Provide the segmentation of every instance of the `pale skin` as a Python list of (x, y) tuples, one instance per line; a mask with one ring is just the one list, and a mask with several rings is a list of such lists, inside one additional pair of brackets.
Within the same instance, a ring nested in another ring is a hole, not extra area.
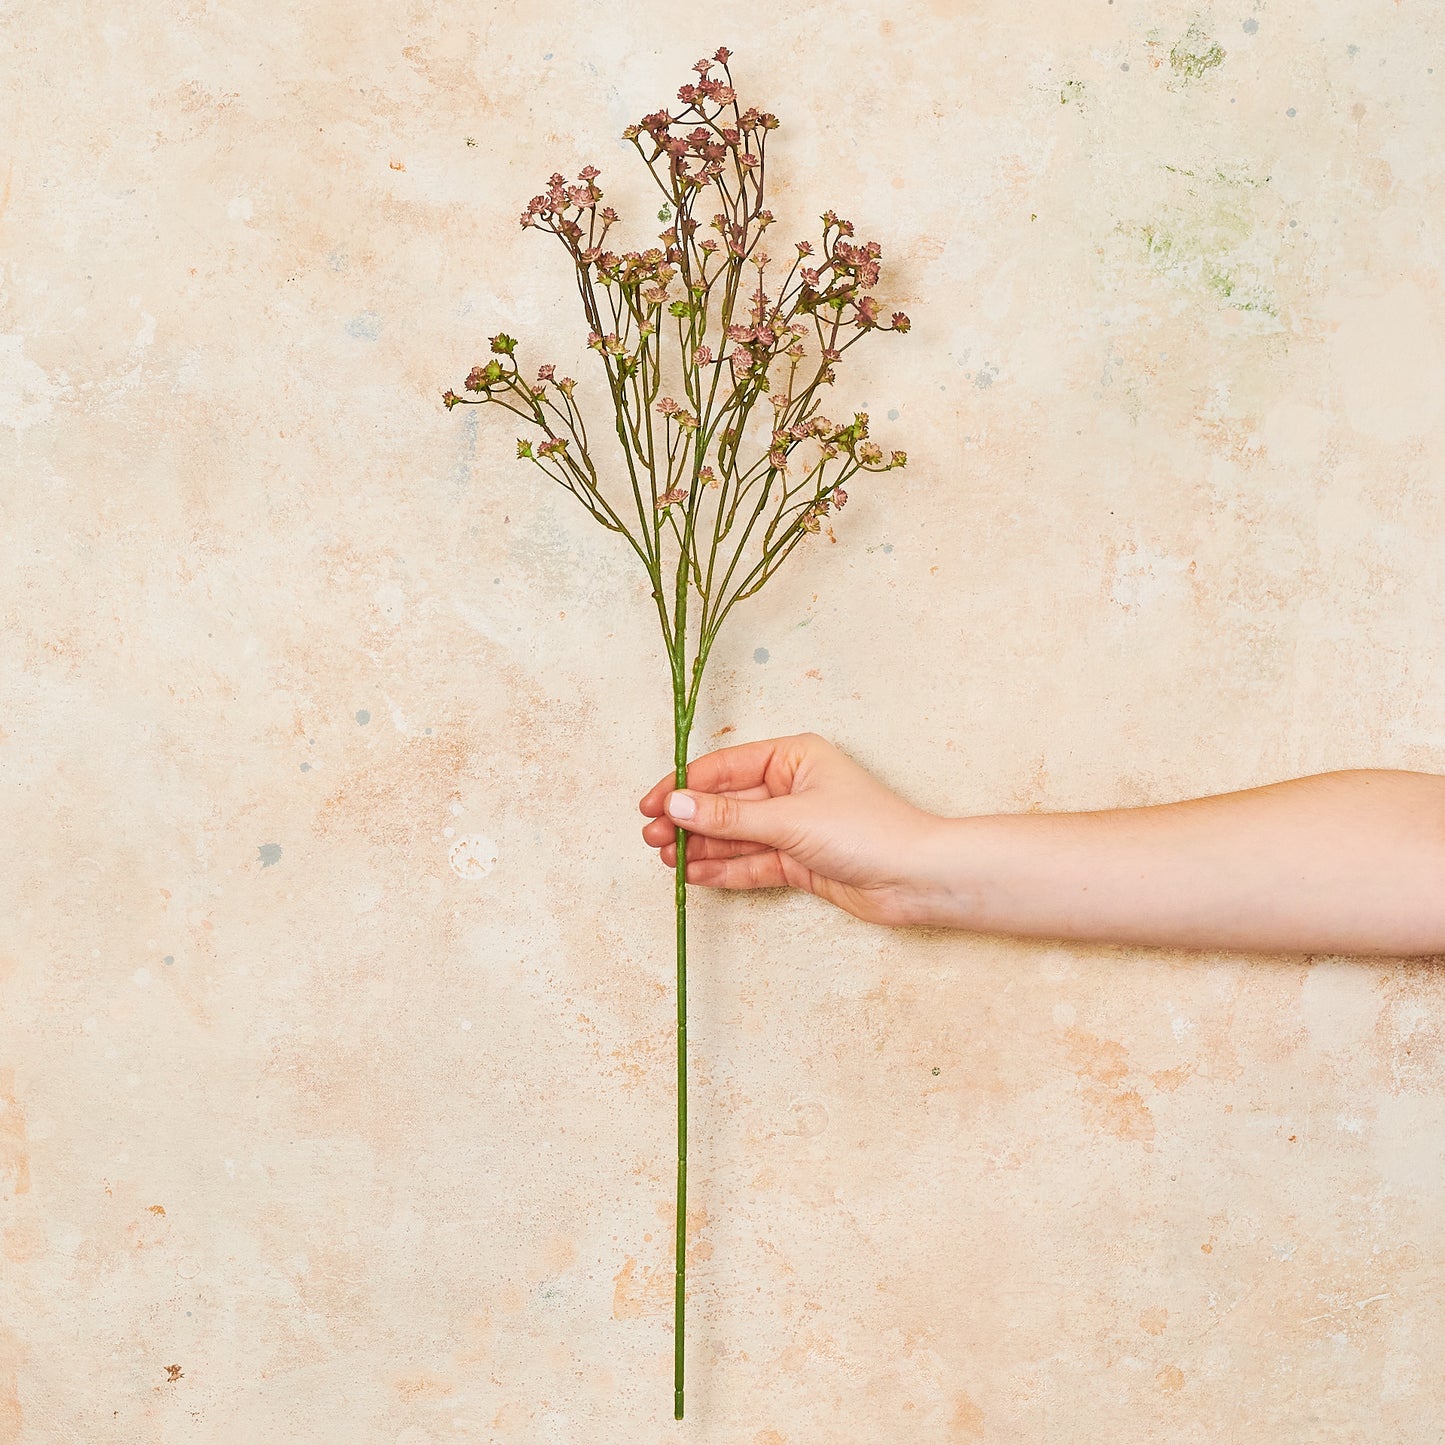
[[(688, 764), (688, 789), (678, 794), (670, 772), (641, 799), (644, 838), (668, 868), (676, 868), (676, 826), (688, 829), (687, 883), (726, 889), (790, 887), (804, 889), (866, 921), (892, 926), (919, 925), (1029, 938), (1205, 950), (1405, 957), (1445, 954), (1445, 776), (1400, 770), (1356, 769), (1324, 773), (1218, 795), (1151, 806), (1083, 812), (940, 816), (905, 802), (824, 738), (808, 733), (719, 749)], [(679, 798), (695, 802), (692, 816), (682, 817)]]

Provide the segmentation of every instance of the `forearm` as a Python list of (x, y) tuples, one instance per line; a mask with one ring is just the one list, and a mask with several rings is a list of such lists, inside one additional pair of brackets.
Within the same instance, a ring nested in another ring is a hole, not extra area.
[(994, 815), (940, 820), (923, 852), (926, 875), (919, 921), (982, 933), (1150, 946), (1259, 952), (1305, 952), (1406, 956), (1445, 952), (1445, 777), (1406, 771), (1349, 769), (1227, 794), (1150, 807), (1079, 813)]

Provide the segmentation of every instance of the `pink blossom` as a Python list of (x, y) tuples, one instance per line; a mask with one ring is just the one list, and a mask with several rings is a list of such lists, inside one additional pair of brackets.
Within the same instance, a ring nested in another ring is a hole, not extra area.
[(832, 499), (837, 509), (841, 511), (847, 503), (848, 497), (847, 491), (840, 487), (833, 490)]
[(686, 488), (672, 488), (658, 496), (655, 505), (656, 509), (660, 511), (673, 504), (684, 502), (689, 494)]
[(656, 410), (664, 415), (672, 415), (680, 410), (679, 404), (673, 399), (669, 397), (664, 397), (656, 404)]
[(726, 65), (732, 52), (725, 47), (720, 47), (714, 54), (714, 59), (720, 64)]
[(554, 371), (555, 369), (553, 364), (546, 364), (539, 367), (538, 374), (538, 380), (545, 382), (552, 381), (554, 377)]
[(590, 165), (583, 168), (579, 173), (579, 179), (585, 182), (589, 182), (596, 178), (600, 173), (598, 169)]
[(696, 348), (694, 355), (694, 363), (698, 366), (705, 366), (711, 364), (713, 360), (713, 355), (710, 348), (704, 344)]
[(903, 333), (908, 332), (911, 326), (911, 322), (909, 318), (905, 313), (899, 312), (893, 312), (891, 318), (893, 329)]
[(865, 328), (876, 326), (878, 317), (878, 304), (876, 298), (869, 296), (863, 296), (857, 300), (856, 305), (857, 313), (856, 324)]

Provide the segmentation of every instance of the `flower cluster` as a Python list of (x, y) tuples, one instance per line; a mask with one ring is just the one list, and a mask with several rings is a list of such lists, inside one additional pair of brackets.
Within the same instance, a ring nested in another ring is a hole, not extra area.
[[(547, 191), (532, 198), (520, 219), (521, 226), (549, 229), (573, 242), (580, 240), (583, 231), (577, 219), (584, 214), (592, 216), (603, 193), (594, 183), (601, 171), (588, 164), (578, 175), (579, 184), (569, 185), (560, 173), (553, 173), (549, 178)], [(606, 207), (597, 215), (603, 224), (604, 233), (619, 217), (611, 207)]]
[[(776, 217), (763, 203), (767, 137), (779, 124), (772, 114), (740, 105), (728, 66), (730, 51), (722, 48), (694, 64), (695, 77), (677, 91), (682, 109), (660, 108), (624, 130), (666, 196), (658, 245), (624, 252), (605, 245), (618, 214), (604, 203), (596, 166), (583, 166), (572, 183), (555, 171), (521, 215), (522, 227), (549, 230), (564, 242), (577, 269), (588, 318), (587, 345), (603, 361), (618, 414), (618, 436), (653, 482), (636, 496), (638, 507), (655, 515), (690, 497), (689, 537), (701, 489), (719, 490), (719, 517), (737, 515), (739, 492), (764, 475), (781, 479), (776, 524), (814, 533), (825, 515), (847, 503), (842, 481), (861, 470), (887, 470), (907, 463), (904, 452), (885, 453), (869, 436), (865, 413), (842, 425), (819, 414), (818, 388), (833, 384), (844, 351), (869, 330), (910, 330), (909, 316), (896, 310), (887, 322), (874, 288), (880, 283), (882, 247), (876, 240), (859, 241), (852, 223), (831, 210), (822, 213), (821, 241), (799, 240), (778, 267), (760, 241)], [(530, 384), (517, 373), (514, 340), (502, 333), (491, 339), (493, 357), (468, 373), (463, 394), (443, 392), (448, 409), (469, 399), (501, 400), (545, 430), (545, 440), (518, 440), (518, 457), (559, 462), (592, 510), (620, 526), (620, 519), (597, 491), (597, 474), (573, 399), (574, 381), (545, 364)], [(766, 394), (773, 419), (765, 451), (751, 472), (737, 456), (750, 409)], [(660, 397), (664, 339), (675, 330), (683, 383)], [(810, 468), (794, 452), (806, 440), (818, 446)], [(655, 452), (649, 410), (665, 420)], [(828, 485), (820, 470), (829, 462), (839, 469)], [(763, 543), (766, 554), (776, 529), (770, 526)], [(717, 541), (732, 527), (718, 520)], [(710, 211), (709, 235), (697, 234)]]

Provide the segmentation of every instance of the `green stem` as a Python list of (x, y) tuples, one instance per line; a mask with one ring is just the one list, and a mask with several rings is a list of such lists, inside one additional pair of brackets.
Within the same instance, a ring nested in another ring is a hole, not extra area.
[[(676, 1197), (676, 1225), (674, 1403), (675, 1419), (682, 1420), (684, 1408), (684, 1332), (687, 1132), (686, 960), (686, 832), (678, 827), (675, 884), (677, 997), (677, 1133), (678, 1155)], [(675, 783), (678, 788), (686, 787), (688, 738), (692, 719), (686, 710), (680, 687), (675, 700)]]
[[(677, 1131), (678, 1161), (676, 1195), (676, 1254), (674, 1312), (674, 1419), (683, 1419), (684, 1399), (687, 1100), (686, 991), (686, 832), (678, 827), (675, 877), (677, 1034)], [(688, 744), (705, 655), (700, 652), (693, 666), (692, 684), (689, 689), (686, 668), (688, 558), (685, 549), (678, 558), (673, 633), (674, 642), (670, 657), (674, 699), (675, 787), (685, 789), (687, 782)]]

